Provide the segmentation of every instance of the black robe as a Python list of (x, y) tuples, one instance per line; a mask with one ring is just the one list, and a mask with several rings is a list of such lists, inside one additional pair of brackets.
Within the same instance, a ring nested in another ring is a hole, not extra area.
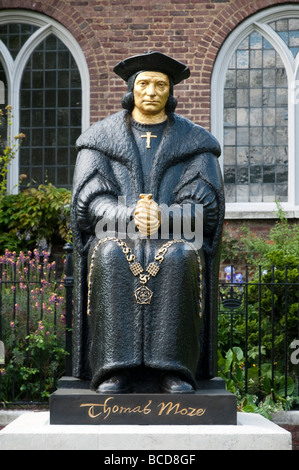
[[(97, 252), (93, 268), (90, 306), (91, 316), (87, 317), (87, 283), (90, 266), (90, 256), (98, 240), (95, 234), (96, 223), (103, 217), (121, 220), (126, 224), (130, 223), (140, 194), (144, 192), (142, 168), (140, 157), (130, 124), (130, 116), (127, 111), (122, 111), (94, 124), (76, 141), (79, 152), (74, 175), (72, 205), (72, 217), (75, 285), (74, 294), (74, 330), (73, 375), (83, 379), (91, 379), (94, 388), (114, 371), (144, 365), (150, 368), (176, 372), (194, 385), (198, 379), (214, 377), (217, 373), (217, 293), (221, 239), (224, 211), (224, 200), (222, 179), (218, 161), (220, 150), (218, 142), (207, 130), (176, 114), (171, 114), (153, 163), (149, 183), (150, 191), (158, 204), (175, 205), (192, 204), (202, 204), (204, 208), (203, 232), (204, 236), (202, 249), (198, 253), (203, 269), (202, 279), (199, 279), (198, 260), (193, 250), (187, 250), (183, 243), (170, 247), (161, 266), (160, 273), (148, 283), (154, 294), (152, 302), (148, 305), (137, 304), (133, 294), (140, 281), (131, 273), (126, 259), (121, 249), (115, 242), (109, 241), (101, 244)], [(127, 240), (128, 244), (144, 268), (152, 261), (158, 248), (168, 240)], [(126, 207), (118, 206), (119, 196), (125, 197)], [(202, 311), (199, 312), (199, 294), (203, 296)]]

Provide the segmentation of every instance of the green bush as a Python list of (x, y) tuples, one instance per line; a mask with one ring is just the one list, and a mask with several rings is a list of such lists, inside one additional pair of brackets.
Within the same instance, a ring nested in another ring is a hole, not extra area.
[[(62, 279), (56, 279), (56, 263), (50, 261), (48, 253), (44, 252), (42, 256), (36, 251), (25, 254), (22, 251), (19, 255), (8, 251), (0, 258), (0, 276), (2, 301), (1, 318), (2, 340), (5, 346), (5, 364), (0, 367), (0, 400), (1, 404), (13, 401), (47, 401), (50, 393), (54, 391), (56, 386), (56, 380), (64, 373), (66, 351), (65, 350), (65, 299)], [(15, 396), (11, 395), (14, 388)]]
[[(285, 357), (290, 357), (291, 353), (290, 346), (294, 340), (298, 340), (299, 312), (299, 225), (289, 222), (278, 204), (278, 220), (270, 231), (269, 238), (264, 240), (243, 227), (241, 239), (229, 236), (229, 242), (224, 252), (224, 258), (231, 255), (236, 262), (245, 260), (249, 266), (249, 281), (248, 290), (243, 290), (244, 295), (242, 305), (231, 314), (219, 314), (218, 331), (219, 365), (219, 374), (226, 379), (228, 388), (237, 393), (240, 408), (262, 410), (273, 410), (280, 406), (286, 410), (292, 401), (297, 402), (298, 378), (298, 366), (291, 364), (290, 359), (285, 365)], [(248, 391), (246, 396), (244, 387), (245, 383), (244, 368), (241, 364), (244, 359), (245, 350), (248, 370)], [(287, 384), (284, 383), (284, 373), (287, 366)], [(247, 316), (246, 318), (244, 300), (247, 300)], [(286, 391), (290, 395), (290, 399), (283, 398)], [(232, 288), (236, 290), (243, 289), (239, 285)], [(231, 327), (231, 317), (234, 321)]]
[[(5, 347), (5, 364), (0, 367), (0, 399), (2, 403), (20, 400), (38, 401), (47, 400), (51, 392), (55, 389), (56, 381), (64, 371), (65, 361), (65, 301), (63, 281), (56, 279), (56, 262), (49, 260), (49, 254), (44, 248), (50, 249), (52, 244), (70, 241), (71, 235), (69, 219), (71, 192), (63, 188), (57, 188), (51, 184), (41, 185), (37, 188), (29, 186), (18, 194), (7, 194), (7, 176), (9, 165), (15, 157), (16, 151), (25, 135), (21, 133), (5, 143), (0, 134), (0, 271), (1, 307), (0, 316), (1, 340)], [(0, 110), (0, 127), (11, 126), (12, 114), (11, 106), (7, 106), (4, 112)], [(15, 395), (11, 395), (14, 389)]]
[[(268, 363), (264, 363), (259, 367), (254, 363), (247, 370), (248, 387), (245, 391), (245, 357), (243, 351), (240, 347), (233, 347), (223, 356), (219, 350), (218, 356), (219, 376), (226, 380), (226, 389), (237, 396), (238, 402), (238, 410), (243, 412), (258, 413), (268, 418), (271, 418), (271, 413), (278, 411), (287, 410), (291, 408), (293, 401), (291, 397), (294, 391), (294, 381), (288, 376), (285, 384), (285, 376), (278, 371), (272, 372), (272, 364)], [(287, 388), (287, 398), (283, 397)]]
[(276, 201), (277, 209), (276, 213), (277, 219), (272, 228), (270, 229), (268, 238), (261, 237), (253, 232), (247, 227), (243, 225), (233, 233), (224, 229), (222, 249), (222, 261), (225, 263), (236, 264), (240, 263), (255, 267), (260, 266), (264, 266), (267, 255), (280, 249), (284, 254), (294, 256), (299, 260), (299, 224), (289, 221), (283, 211), (279, 202)]
[[(0, 253), (3, 254), (7, 249), (12, 251), (31, 250), (37, 247), (42, 250), (50, 248), (52, 243), (60, 243), (70, 241), (71, 236), (70, 225), (70, 208), (71, 192), (64, 188), (57, 188), (50, 183), (41, 185), (37, 188), (28, 185), (27, 189), (16, 194), (7, 194), (7, 175), (9, 166), (15, 155), (25, 135), (22, 133), (7, 141), (5, 145), (0, 134)], [(8, 128), (7, 134), (12, 124), (12, 109), (9, 104), (4, 111), (0, 110), (0, 127), (6, 124)], [(21, 180), (24, 175), (20, 175)]]
[(44, 249), (49, 249), (52, 243), (60, 243), (70, 241), (71, 236), (70, 225), (70, 206), (71, 192), (64, 188), (57, 188), (50, 183), (45, 185), (40, 185), (38, 188), (30, 187), (16, 195), (12, 195), (4, 194), (0, 195), (0, 253), (4, 253), (6, 249), (12, 251), (31, 250), (37, 247)]

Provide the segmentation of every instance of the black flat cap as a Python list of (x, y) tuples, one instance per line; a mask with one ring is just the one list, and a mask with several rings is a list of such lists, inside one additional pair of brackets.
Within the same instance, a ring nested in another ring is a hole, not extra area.
[(190, 76), (190, 69), (184, 64), (160, 52), (151, 51), (148, 53), (130, 57), (118, 63), (114, 68), (114, 72), (126, 82), (128, 81), (131, 76), (139, 72), (146, 71), (154, 71), (163, 73), (169, 76), (172, 79), (174, 86)]

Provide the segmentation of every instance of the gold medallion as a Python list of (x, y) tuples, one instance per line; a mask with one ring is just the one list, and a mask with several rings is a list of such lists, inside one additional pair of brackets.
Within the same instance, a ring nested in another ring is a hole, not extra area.
[[(161, 264), (170, 246), (176, 243), (184, 243), (189, 245), (194, 249), (192, 244), (184, 240), (170, 240), (163, 245), (157, 252), (154, 258), (154, 261), (149, 264), (146, 269), (147, 273), (143, 272), (143, 266), (137, 261), (135, 261), (135, 256), (125, 242), (119, 239), (112, 237), (108, 237), (99, 240), (92, 254), (88, 282), (88, 295), (87, 314), (90, 315), (90, 309), (91, 289), (92, 285), (91, 281), (95, 256), (98, 248), (100, 244), (106, 241), (114, 241), (120, 247), (128, 262), (130, 270), (135, 277), (139, 276), (139, 281), (141, 286), (134, 291), (134, 295), (137, 303), (145, 305), (150, 304), (154, 293), (145, 285), (149, 281), (151, 277), (155, 277), (159, 273)], [(200, 259), (198, 256), (198, 260), (200, 265), (200, 273), (201, 271), (201, 266)]]
[(136, 302), (139, 304), (150, 304), (153, 294), (153, 293), (149, 288), (145, 286), (142, 286), (135, 290), (134, 295), (135, 293)]

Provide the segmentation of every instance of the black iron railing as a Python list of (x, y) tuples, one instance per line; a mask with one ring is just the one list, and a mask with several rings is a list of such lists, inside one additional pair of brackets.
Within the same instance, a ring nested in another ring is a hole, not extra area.
[[(0, 338), (6, 349), (5, 364), (0, 364), (0, 403), (47, 403), (49, 394), (56, 389), (58, 379), (63, 375), (72, 376), (73, 273), (72, 258), (72, 244), (66, 244), (63, 266), (59, 266), (46, 253), (16, 254), (7, 252), (0, 259)], [(226, 378), (237, 376), (243, 383), (243, 393), (260, 393), (264, 386), (274, 395), (278, 393), (285, 398), (291, 393), (299, 397), (299, 266), (285, 266), (269, 267), (267, 271), (261, 267), (255, 268), (246, 267), (243, 273), (236, 273), (233, 267), (226, 268), (226, 279), (219, 283), (219, 314), (218, 343), (219, 353), (224, 359), (236, 347), (238, 361), (231, 362)]]
[(272, 266), (267, 269), (260, 266), (254, 268), (246, 266), (243, 273), (236, 273), (234, 267), (230, 266), (226, 268), (226, 279), (219, 283), (219, 315), (218, 338), (219, 348), (224, 356), (226, 351), (238, 348), (238, 353), (243, 353), (243, 359), (241, 363), (234, 364), (233, 367), (244, 367), (244, 392), (249, 394), (253, 390), (258, 396), (264, 386), (274, 398), (278, 394), (285, 399), (291, 393), (299, 397), (299, 266)]
[(32, 252), (16, 254), (8, 251), (0, 257), (0, 339), (5, 349), (5, 363), (0, 365), (0, 403), (46, 403), (51, 392), (56, 388), (58, 379), (65, 374), (71, 375), (72, 325), (72, 288), (73, 284), (72, 269), (72, 246), (68, 244), (65, 248), (65, 257), (56, 261), (46, 252), (39, 253), (36, 249)]

